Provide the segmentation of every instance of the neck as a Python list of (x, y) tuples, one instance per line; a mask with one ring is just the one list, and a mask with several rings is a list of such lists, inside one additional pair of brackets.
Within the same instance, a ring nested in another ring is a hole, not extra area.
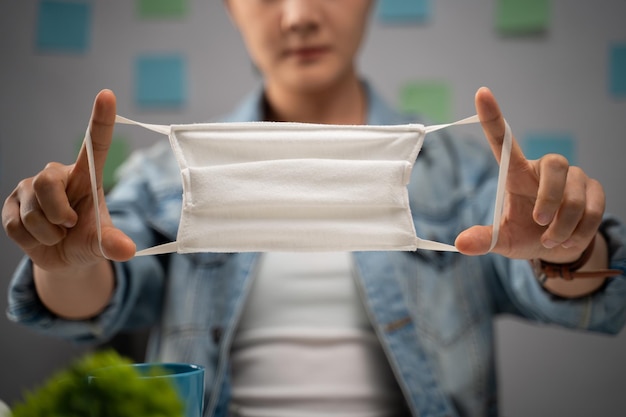
[(307, 91), (293, 91), (276, 88), (268, 85), (266, 89), (266, 118), (270, 121), (283, 121), (326, 124), (350, 124), (357, 125), (366, 123), (367, 112), (366, 95), (363, 87), (357, 78), (353, 77), (352, 79), (339, 85), (335, 85), (322, 91), (317, 90), (313, 92)]

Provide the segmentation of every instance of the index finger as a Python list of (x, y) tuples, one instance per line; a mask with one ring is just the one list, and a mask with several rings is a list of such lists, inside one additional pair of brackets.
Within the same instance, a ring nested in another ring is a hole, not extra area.
[[(484, 132), (489, 142), (492, 151), (499, 164), (501, 155), (505, 132), (505, 122), (497, 102), (491, 91), (486, 87), (481, 87), (477, 92), (475, 96), (475, 106)], [(527, 161), (520, 146), (513, 136), (512, 141), (510, 159), (510, 169), (525, 168)]]
[[(98, 185), (102, 184), (102, 175), (109, 148), (111, 144), (114, 129), (116, 114), (116, 98), (112, 91), (108, 90), (102, 90), (96, 97), (94, 103), (89, 128), (92, 144), (96, 178)], [(84, 142), (76, 161), (75, 169), (82, 173), (89, 173), (88, 153)]]

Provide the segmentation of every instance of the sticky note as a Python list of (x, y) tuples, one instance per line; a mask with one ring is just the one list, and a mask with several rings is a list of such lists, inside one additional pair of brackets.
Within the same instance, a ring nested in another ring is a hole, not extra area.
[(617, 97), (626, 97), (626, 43), (612, 45), (610, 49), (609, 66), (610, 93)]
[(498, 0), (496, 6), (496, 28), (501, 32), (507, 34), (517, 34), (542, 32), (548, 30), (550, 19), (550, 0)]
[(377, 5), (376, 14), (377, 19), (382, 22), (396, 22), (400, 23), (415, 22), (421, 22), (429, 19), (431, 12), (430, 0), (379, 0)]
[(526, 134), (521, 142), (523, 151), (527, 159), (537, 159), (547, 154), (552, 153), (560, 154), (566, 157), (571, 165), (577, 164), (577, 160), (576, 143), (572, 134), (567, 132), (534, 131)]
[(443, 82), (414, 81), (404, 85), (400, 92), (400, 102), (399, 106), (401, 111), (411, 114), (418, 114), (427, 118), (430, 122), (441, 123), (449, 122), (452, 118), (451, 103), (452, 99), (450, 86)]
[(86, 2), (67, 1), (42, 0), (39, 5), (36, 36), (36, 47), (41, 51), (80, 53), (84, 53), (88, 48), (90, 42), (91, 24), (91, 4)]
[(129, 155), (129, 147), (128, 142), (124, 137), (118, 136), (114, 136), (111, 143), (105, 164), (103, 174), (103, 186), (105, 190), (109, 190), (115, 185), (116, 181), (115, 173), (118, 167), (126, 160)]
[[(103, 170), (103, 187), (106, 193), (114, 186), (117, 181), (116, 175), (115, 174), (120, 165), (127, 159), (130, 153), (130, 149), (129, 142), (126, 137), (118, 135), (114, 135), (109, 149)], [(84, 133), (79, 136), (79, 138), (76, 143), (77, 154), (83, 143), (84, 137)]]
[(181, 55), (177, 54), (166, 55), (145, 55), (137, 57), (135, 71), (135, 100), (138, 106), (145, 108), (177, 108), (183, 106), (186, 101), (187, 91), (186, 68), (185, 61)]
[(188, 0), (136, 0), (139, 16), (143, 18), (166, 18), (173, 17), (175, 18), (185, 16), (188, 11)]

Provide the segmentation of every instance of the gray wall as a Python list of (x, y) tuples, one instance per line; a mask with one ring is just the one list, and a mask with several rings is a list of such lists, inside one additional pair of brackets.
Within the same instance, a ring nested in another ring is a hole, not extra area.
[[(91, 47), (86, 55), (41, 54), (34, 51), (34, 35), (38, 1), (0, 1), (0, 92), (0, 193), (4, 199), (21, 178), (32, 175), (49, 161), (73, 162), (76, 140), (87, 125), (94, 95), (102, 88), (111, 88), (118, 94), (118, 113), (141, 121), (166, 124), (201, 121), (229, 110), (256, 81), (240, 41), (218, 0), (190, 0), (193, 13), (183, 21), (138, 21), (132, 0), (95, 0)], [(517, 38), (502, 38), (493, 29), (494, 0), (434, 0), (434, 19), (426, 25), (393, 27), (374, 23), (361, 59), (365, 75), (371, 78), (388, 100), (395, 103), (400, 85), (409, 79), (435, 79), (450, 82), (454, 95), (454, 115), (458, 118), (473, 114), (473, 94), (480, 85), (488, 85), (494, 91), (508, 120), (518, 137), (530, 129), (565, 129), (574, 133), (578, 143), (578, 163), (604, 184), (608, 195), (608, 210), (626, 218), (626, 199), (623, 195), (622, 161), (626, 146), (624, 127), (626, 100), (611, 99), (607, 92), (607, 68), (608, 42), (626, 42), (626, 3), (622, 0), (571, 1), (553, 0), (553, 21), (547, 35)], [(505, 318), (498, 321), (498, 356), (503, 416), (547, 415), (624, 415), (626, 400), (621, 389), (626, 386), (626, 333), (611, 337), (534, 326)], [(40, 337), (1, 318), (0, 323), (0, 399), (11, 402), (25, 389), (64, 364), (83, 349), (60, 341)], [(134, 107), (132, 93), (132, 66), (137, 53), (183, 51), (188, 61), (191, 90), (188, 105), (181, 111), (146, 112)], [(6, 309), (6, 284), (21, 255), (2, 233), (0, 240), (0, 309)], [(155, 135), (133, 129), (133, 146), (144, 146), (155, 140)]]

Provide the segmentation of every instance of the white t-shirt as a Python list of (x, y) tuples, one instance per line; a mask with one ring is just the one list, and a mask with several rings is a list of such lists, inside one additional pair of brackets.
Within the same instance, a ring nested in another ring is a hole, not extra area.
[(236, 415), (266, 417), (363, 416), (372, 417), (401, 415), (404, 408), (404, 400), (381, 346), (371, 326), (358, 294), (353, 275), (349, 253), (271, 253), (264, 255), (232, 346), (232, 411)]

